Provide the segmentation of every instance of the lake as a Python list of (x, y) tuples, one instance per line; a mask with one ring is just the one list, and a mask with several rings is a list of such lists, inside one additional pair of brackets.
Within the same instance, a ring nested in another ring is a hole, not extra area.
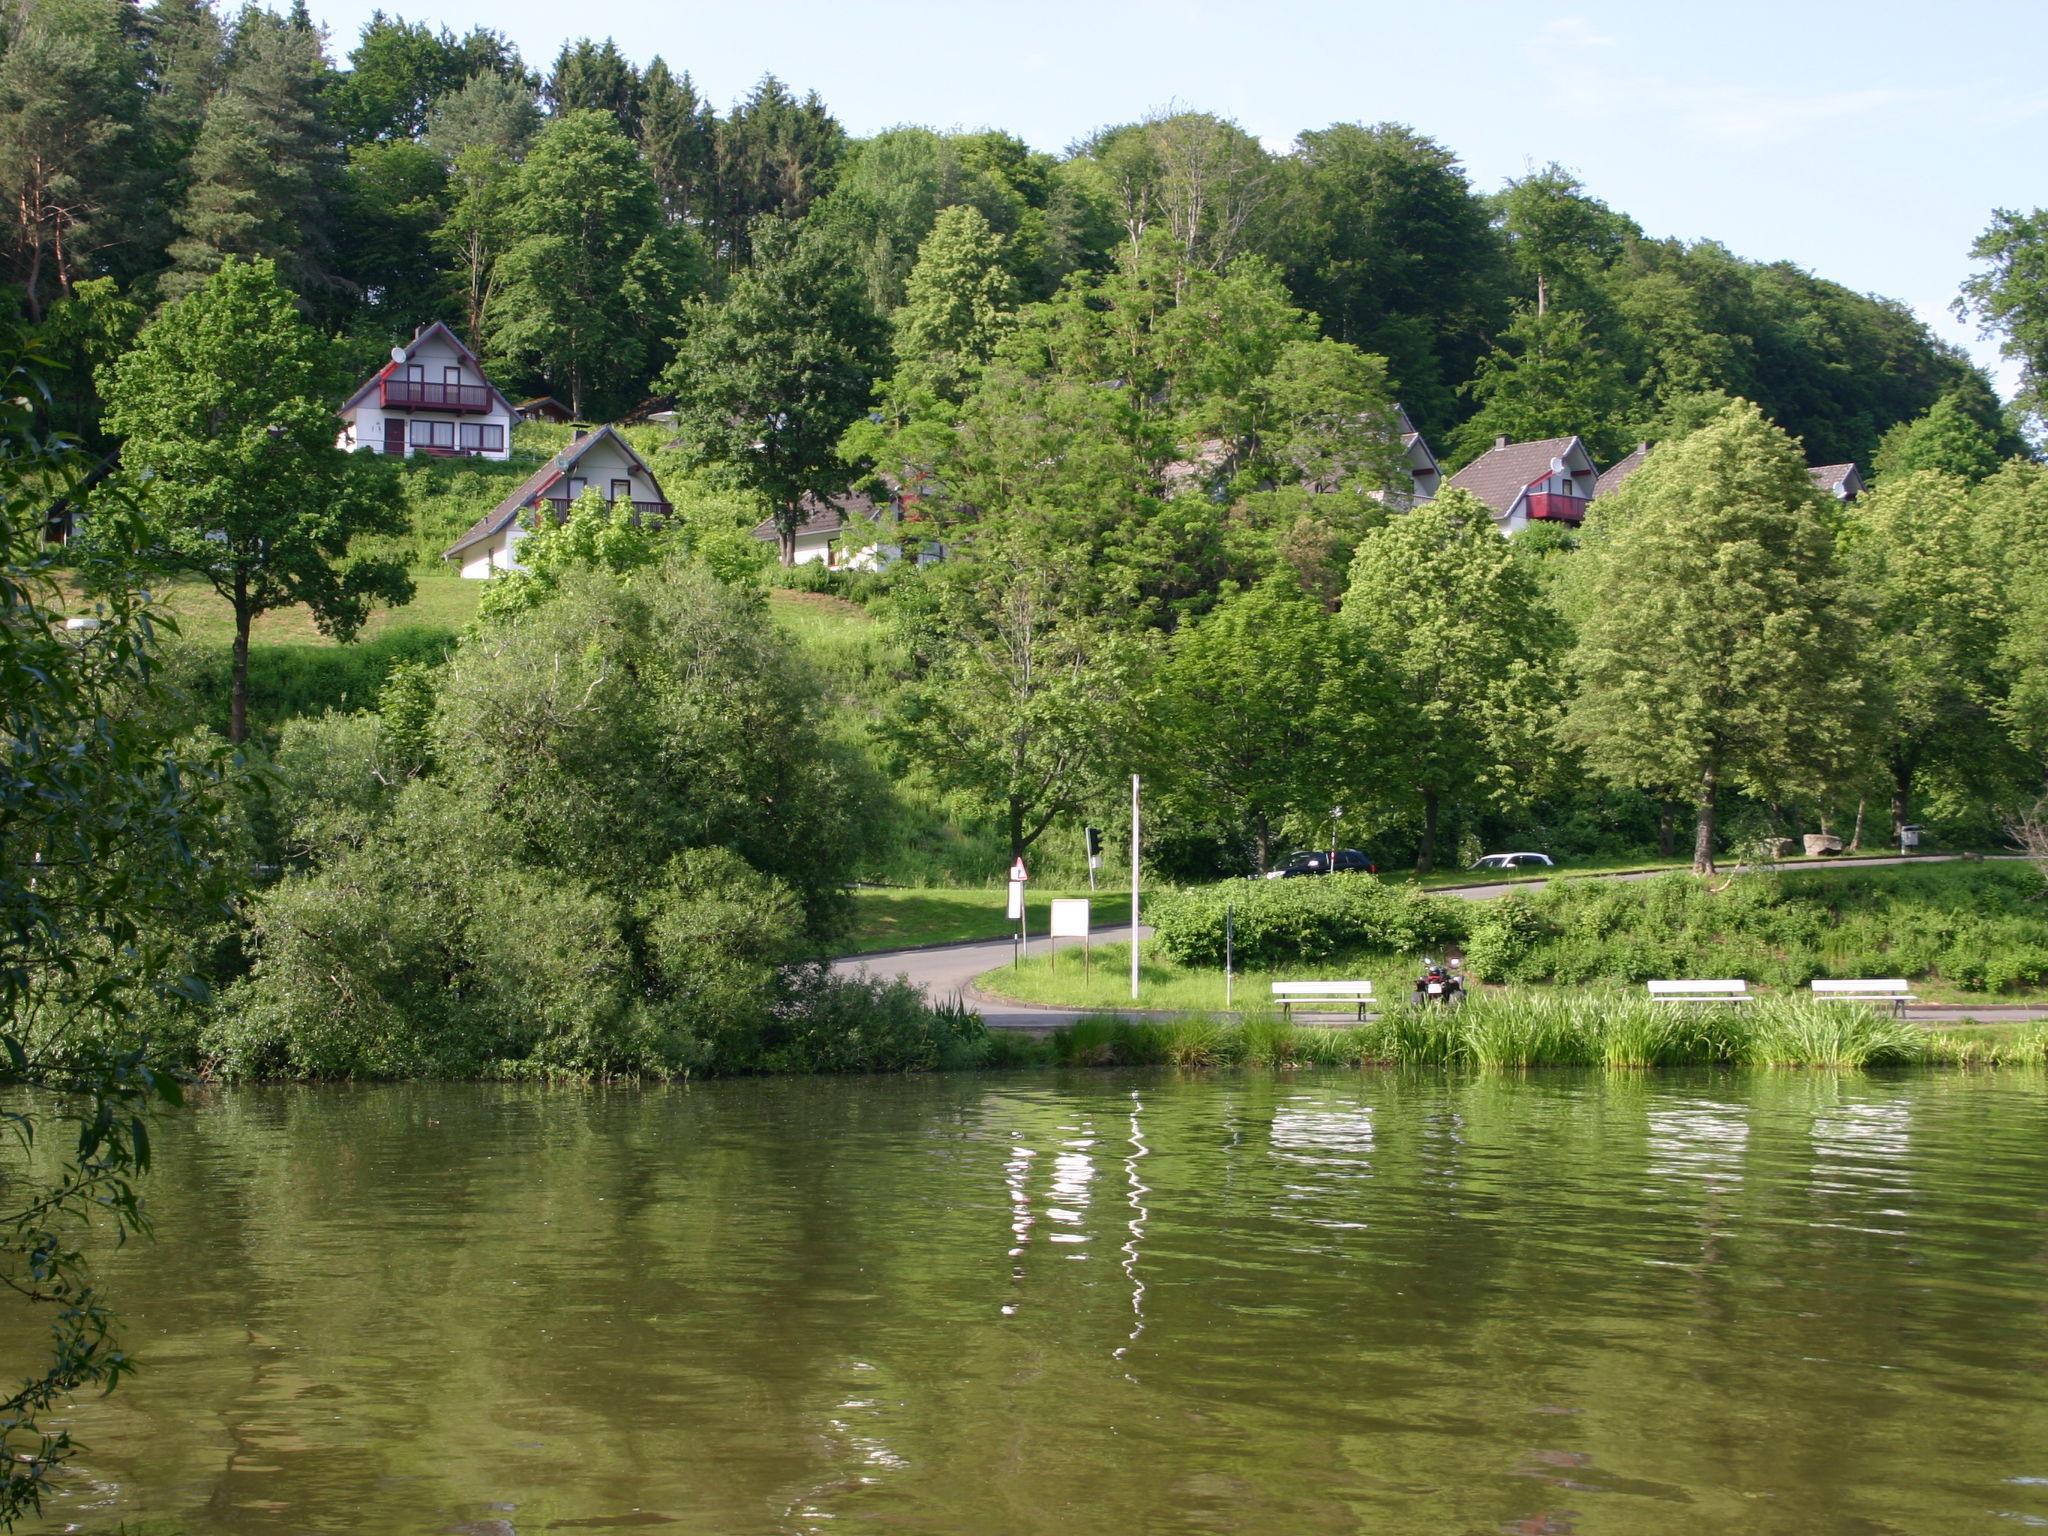
[(73, 1417), (85, 1450), (43, 1528), (101, 1533), (1058, 1532), (1930, 1533), (2048, 1528), (2048, 1079), (2036, 1074), (1451, 1077), (1392, 1073), (1284, 1076), (1090, 1073), (735, 1082), (636, 1092), (449, 1085), (217, 1092), (158, 1129), (157, 1242), (113, 1255), (102, 1271), (146, 1373)]

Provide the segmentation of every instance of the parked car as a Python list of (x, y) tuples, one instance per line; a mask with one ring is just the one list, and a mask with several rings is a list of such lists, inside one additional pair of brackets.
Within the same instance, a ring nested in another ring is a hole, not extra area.
[[(1331, 854), (1329, 850), (1305, 850), (1292, 853), (1280, 867), (1268, 871), (1265, 878), (1272, 879), (1319, 875), (1330, 873)], [(1361, 850), (1348, 848), (1336, 850), (1336, 872), (1377, 874), (1377, 865), (1368, 854)]]
[(1555, 868), (1555, 861), (1548, 855), (1537, 852), (1517, 852), (1486, 855), (1469, 867), (1476, 871), (1510, 871), (1527, 868)]

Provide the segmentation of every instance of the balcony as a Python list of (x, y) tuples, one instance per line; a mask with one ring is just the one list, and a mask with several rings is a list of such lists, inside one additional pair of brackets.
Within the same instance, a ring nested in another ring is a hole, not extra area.
[(1526, 496), (1528, 518), (1533, 521), (1540, 520), (1563, 522), (1576, 525), (1583, 521), (1588, 502), (1585, 498), (1552, 493), (1531, 493)]
[[(665, 518), (672, 512), (672, 506), (665, 501), (635, 500), (629, 502), (635, 517)], [(565, 521), (575, 501), (571, 498), (550, 495), (543, 499), (557, 522)], [(619, 505), (618, 500), (607, 498), (607, 505)]]
[(439, 383), (393, 377), (382, 380), (380, 387), (380, 405), (385, 408), (423, 409), (464, 413), (488, 413), (492, 404), (492, 390), (485, 385)]

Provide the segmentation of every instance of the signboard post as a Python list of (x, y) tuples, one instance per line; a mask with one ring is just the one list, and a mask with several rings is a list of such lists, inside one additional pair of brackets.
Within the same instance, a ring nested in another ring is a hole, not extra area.
[(1225, 1006), (1228, 1011), (1232, 1003), (1233, 980), (1234, 920), (1234, 903), (1226, 904), (1226, 963), (1225, 970), (1226, 992)]
[(1140, 777), (1134, 774), (1131, 781), (1132, 791), (1131, 842), (1131, 916), (1130, 939), (1131, 971), (1131, 999), (1136, 1002), (1139, 996), (1139, 973), (1140, 859), (1141, 837)]
[(1028, 957), (1028, 930), (1025, 906), (1025, 890), (1029, 877), (1025, 862), (1020, 855), (1014, 861), (1010, 871), (1008, 916), (1018, 922), (1018, 961)]
[(1058, 937), (1080, 937), (1084, 943), (1084, 977), (1088, 968), (1088, 942), (1090, 930), (1090, 902), (1084, 898), (1052, 900), (1049, 934), (1056, 968), (1057, 942)]

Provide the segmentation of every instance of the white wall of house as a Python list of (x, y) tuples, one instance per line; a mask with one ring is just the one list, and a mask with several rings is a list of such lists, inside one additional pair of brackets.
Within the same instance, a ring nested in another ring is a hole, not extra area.
[(588, 488), (607, 500), (658, 501), (662, 498), (652, 478), (628, 456), (619, 443), (607, 437), (585, 450), (573, 468), (546, 489), (545, 495), (552, 499), (566, 498), (572, 505)]
[(516, 559), (516, 547), (529, 531), (516, 522), (499, 535), (464, 551), (460, 575), (466, 579), (484, 579), (499, 571), (516, 571), (525, 569)]

